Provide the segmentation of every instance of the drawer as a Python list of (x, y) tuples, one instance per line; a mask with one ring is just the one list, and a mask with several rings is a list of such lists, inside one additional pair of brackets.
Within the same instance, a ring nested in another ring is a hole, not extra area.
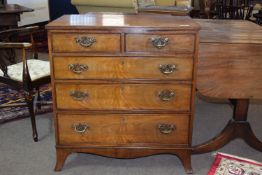
[(111, 146), (124, 145), (126, 144), (130, 146), (137, 144), (154, 144), (159, 145), (163, 144), (167, 145), (178, 144), (188, 144), (188, 138), (189, 116), (185, 115), (137, 115), (108, 114), (92, 115), (66, 115), (58, 114), (58, 131), (59, 143), (61, 144), (94, 145), (98, 145)]
[(63, 33), (57, 33), (52, 35), (52, 40), (53, 52), (107, 52), (105, 53), (114, 52), (120, 52), (120, 34), (89, 34), (81, 33), (77, 34)]
[(79, 84), (81, 85), (73, 84), (56, 84), (56, 88), (57, 106), (58, 109), (93, 110), (160, 110), (183, 111), (190, 111), (191, 89), (191, 85), (181, 84), (113, 84)]
[(152, 57), (54, 57), (54, 73), (56, 79), (113, 79), (117, 78), (142, 79), (178, 80), (191, 80), (193, 72), (193, 58), (189, 56), (182, 57), (177, 57), (173, 58), (169, 57), (158, 57), (160, 58)]
[(127, 34), (126, 37), (126, 52), (146, 52), (144, 53), (154, 52), (155, 54), (182, 53), (190, 53), (194, 52), (194, 47), (195, 37), (196, 36), (187, 34), (187, 35), (180, 34), (174, 35), (160, 35), (140, 34)]

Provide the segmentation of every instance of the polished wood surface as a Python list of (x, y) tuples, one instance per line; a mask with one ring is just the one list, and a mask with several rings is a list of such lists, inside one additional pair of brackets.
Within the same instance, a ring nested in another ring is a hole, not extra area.
[[(147, 35), (135, 34), (129, 34), (127, 35), (126, 36), (126, 52), (150, 52), (165, 53), (163, 54), (170, 53), (192, 53), (194, 50), (194, 43), (195, 37), (192, 33), (192, 35), (187, 34), (181, 35), (169, 35), (165, 34), (159, 35), (160, 34), (151, 35), (145, 34)], [(157, 37), (168, 38), (169, 40), (167, 46), (162, 49), (155, 48), (151, 40), (152, 39)]]
[(32, 12), (33, 10), (33, 9), (25, 7), (20, 5), (14, 4), (8, 4), (4, 5), (4, 6), (0, 8), (0, 14), (4, 14), (15, 13)]
[(20, 14), (24, 13), (25, 12), (32, 12), (33, 10), (33, 9), (25, 7), (20, 5), (14, 4), (7, 4), (0, 8), (0, 22), (1, 20), (0, 26), (0, 30), (3, 27), (15, 27), (19, 24), (17, 24), (20, 19)]
[(215, 137), (208, 141), (193, 147), (192, 152), (195, 154), (211, 152), (219, 149), (230, 142), (231, 141), (237, 138), (241, 138), (242, 139), (251, 147), (261, 152), (262, 150), (262, 143), (255, 135), (251, 127), (251, 126), (247, 120), (247, 116), (249, 105), (249, 100), (247, 99), (237, 99), (239, 100), (232, 99), (233, 104), (234, 108), (234, 111), (232, 119), (228, 122), (224, 129)]
[[(59, 143), (72, 145), (77, 144), (83, 146), (139, 146), (148, 144), (153, 145), (161, 145), (184, 144), (188, 144), (188, 127), (189, 117), (185, 115), (120, 115), (113, 114), (109, 115), (58, 115), (59, 128), (58, 129), (60, 134), (59, 137)], [(161, 124), (169, 124), (174, 125), (174, 129), (170, 133), (166, 134), (161, 133), (158, 127)], [(85, 124), (88, 126), (87, 130), (83, 133), (76, 132), (73, 126), (79, 124)]]
[[(129, 15), (110, 13), (88, 13), (83, 15), (65, 15), (58, 19), (52, 22), (47, 25), (47, 29), (78, 29), (101, 29), (101, 26), (103, 29), (114, 28), (121, 28), (121, 29), (125, 28), (133, 31), (130, 32), (139, 32), (143, 31), (148, 28), (155, 29), (159, 29), (159, 28), (163, 29), (182, 30), (191, 30), (195, 31), (196, 29), (200, 29), (198, 24), (193, 21), (187, 16), (173, 16), (169, 15), (147, 14), (129, 14)], [(137, 29), (135, 30), (131, 28)]]
[[(193, 60), (192, 56), (175, 56), (173, 57), (54, 57), (54, 73), (56, 79), (122, 79), (126, 78), (133, 79), (150, 79), (173, 80), (192, 80), (193, 71)], [(76, 73), (68, 68), (70, 64), (78, 64), (88, 66), (87, 70), (83, 71), (80, 73)], [(167, 74), (162, 73), (160, 67), (162, 65), (169, 65), (175, 65), (175, 69), (174, 72)]]
[(197, 87), (200, 93), (206, 96), (218, 98), (233, 98), (238, 99), (242, 98), (255, 99), (262, 99), (262, 90), (261, 92), (262, 84), (262, 41), (261, 44), (234, 44), (212, 43), (201, 43), (199, 52), (200, 56), (198, 68), (198, 78)]
[[(66, 84), (68, 85), (61, 84), (57, 84), (56, 87), (57, 109), (73, 109), (78, 110), (82, 109), (97, 110), (159, 110), (190, 111), (191, 95), (191, 85), (174, 84), (170, 85), (162, 84), (118, 84), (114, 85), (110, 84), (88, 84), (83, 85), (75, 84)], [(158, 94), (166, 90), (174, 92), (176, 94), (168, 101), (162, 101)], [(86, 93), (87, 97), (81, 100), (76, 100), (69, 94), (73, 91), (78, 91)]]
[(246, 99), (262, 99), (262, 58), (262, 27), (248, 21), (229, 20), (194, 20), (202, 26), (202, 30), (200, 32), (200, 45), (199, 56), (197, 89), (202, 94), (206, 96), (219, 98)]
[[(82, 31), (81, 33), (77, 32), (73, 33), (75, 34), (69, 33), (57, 34), (53, 34), (51, 40), (52, 38), (53, 44), (53, 52), (120, 52), (120, 34), (96, 34), (91, 33), (85, 34), (89, 31)], [(89, 47), (82, 46), (81, 44), (76, 42), (76, 38), (87, 37), (94, 38), (96, 41)]]
[(238, 44), (236, 43), (243, 44), (261, 44), (262, 40), (262, 35), (261, 26), (258, 25), (249, 21), (237, 20), (221, 20), (199, 19), (194, 19), (194, 21), (198, 23), (201, 27), (200, 34), (200, 42), (203, 43), (233, 43)]
[(262, 28), (255, 24), (247, 21), (225, 20), (194, 20), (199, 23), (203, 28), (200, 33), (200, 40), (199, 61), (197, 75), (197, 90), (206, 97), (230, 99), (233, 105), (234, 109), (232, 118), (225, 127), (218, 135), (206, 142), (193, 147), (193, 153), (197, 154), (215, 151), (236, 138), (242, 138), (248, 145), (257, 150), (262, 151), (262, 142), (255, 136), (247, 119), (249, 103), (249, 99), (262, 99), (262, 93)]
[(103, 147), (103, 149), (98, 149), (91, 147), (82, 147), (78, 148), (70, 147), (65, 147), (57, 146), (56, 151), (56, 155), (57, 159), (55, 169), (55, 171), (60, 171), (62, 168), (64, 164), (67, 157), (72, 153), (78, 152), (83, 153), (87, 153), (99, 155), (109, 157), (116, 158), (136, 158), (154, 155), (155, 154), (169, 154), (176, 155), (181, 161), (183, 166), (184, 166), (186, 173), (191, 174), (193, 173), (191, 166), (191, 159), (190, 161), (191, 151), (188, 149), (173, 149), (172, 147), (168, 148), (164, 147), (160, 148), (151, 147), (149, 150), (148, 147), (140, 147), (139, 149), (135, 149), (122, 147), (114, 148), (116, 147)]
[[(49, 45), (52, 73), (52, 88), (54, 96), (54, 109), (56, 133), (56, 140), (57, 162), (55, 170), (60, 171), (67, 156), (73, 152), (82, 152), (118, 158), (133, 158), (162, 153), (176, 154), (181, 160), (187, 172), (192, 172), (191, 163), (191, 147), (195, 89), (196, 65), (198, 53), (198, 34), (199, 26), (188, 17), (164, 16), (141, 14), (137, 15), (105, 14), (74, 15), (66, 16), (50, 23), (47, 27), (49, 31)], [(77, 42), (75, 38), (82, 38), (81, 45)], [(152, 43), (152, 36), (156, 39)]]

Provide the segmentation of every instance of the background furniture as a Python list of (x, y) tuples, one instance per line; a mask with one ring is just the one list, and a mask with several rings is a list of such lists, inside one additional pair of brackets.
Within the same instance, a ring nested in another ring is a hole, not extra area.
[(7, 0), (7, 4), (17, 4), (28, 7), (32, 9), (34, 9), (34, 11), (27, 13), (25, 13), (21, 15), (21, 19), (18, 24), (20, 26), (31, 25), (33, 24), (46, 22), (50, 20), (49, 9), (49, 0), (39, 0), (35, 1), (29, 0)]
[[(119, 12), (132, 13), (136, 13), (137, 11), (138, 5), (137, 0), (121, 0), (123, 1), (113, 0), (110, 1), (106, 0), (71, 0), (72, 4), (75, 5), (79, 13), (96, 12)], [(191, 6), (191, 0), (155, 0), (156, 5), (159, 6)]]
[(261, 27), (249, 21), (229, 20), (204, 20), (196, 19), (195, 21), (199, 23), (201, 27), (200, 36), (199, 58), (197, 76), (197, 88), (200, 93), (205, 96), (215, 98), (230, 99), (234, 108), (233, 117), (219, 135), (207, 142), (194, 147), (194, 153), (202, 153), (217, 150), (235, 138), (242, 138), (248, 145), (262, 152), (262, 142), (257, 139), (252, 130), (247, 120), (248, 108), (250, 99), (262, 99), (262, 94), (261, 90), (262, 86), (262, 32)]
[(181, 160), (187, 172), (192, 172), (191, 165), (191, 145), (195, 90), (195, 63), (197, 59), (198, 31), (200, 27), (188, 17), (180, 17), (168, 15), (142, 15), (122, 15), (97, 13), (99, 14), (73, 15), (64, 16), (48, 24), (49, 47), (53, 70), (52, 76), (54, 100), (54, 118), (55, 116), (57, 162), (55, 170), (60, 171), (67, 156), (74, 152), (83, 152), (118, 158), (132, 158), (163, 153), (177, 155)]
[[(39, 27), (29, 27), (27, 28), (11, 29), (3, 31), (0, 31), (0, 78), (0, 82), (8, 85), (12, 88), (16, 90), (20, 89), (24, 90), (24, 95), (26, 103), (28, 107), (31, 119), (32, 128), (33, 136), (34, 141), (38, 141), (38, 137), (35, 119), (34, 106), (33, 102), (35, 97), (34, 94), (34, 90), (38, 91), (37, 99), (40, 100), (39, 90), (39, 86), (46, 84), (50, 82), (50, 73), (49, 62), (36, 59), (37, 57), (36, 51), (34, 45), (33, 33), (37, 31)], [(26, 35), (31, 34), (31, 43), (18, 43), (17, 39), (19, 35)], [(26, 49), (31, 49), (35, 52), (32, 53), (34, 59), (27, 59), (26, 53)], [(16, 49), (22, 49), (22, 59), (18, 59), (16, 56)], [(1, 107), (13, 107), (10, 105), (2, 106)], [(20, 106), (25, 104), (17, 104)]]
[(121, 0), (123, 1), (115, 0), (110, 1), (106, 0), (71, 0), (71, 3), (76, 6), (77, 9), (79, 13), (98, 12), (119, 12), (132, 13), (136, 13), (137, 9), (136, 8), (136, 1), (132, 0)]
[(201, 12), (200, 11), (201, 16), (199, 17), (204, 18), (229, 19), (240, 19), (251, 20), (250, 17), (252, 17), (253, 10), (255, 11), (261, 8), (261, 5), (262, 1), (258, 0), (201, 0), (199, 1)]
[(17, 27), (18, 25), (18, 21), (20, 21), (20, 15), (25, 12), (32, 12), (33, 10), (33, 9), (22, 6), (15, 4), (6, 4), (2, 7), (0, 7), (0, 30), (4, 28), (10, 28)]
[(262, 25), (262, 9), (260, 10), (259, 11), (259, 12), (253, 15), (256, 19), (256, 23)]

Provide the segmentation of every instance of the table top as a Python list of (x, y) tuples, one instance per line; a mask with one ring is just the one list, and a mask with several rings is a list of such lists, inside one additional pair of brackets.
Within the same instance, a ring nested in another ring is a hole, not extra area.
[(33, 9), (25, 7), (20, 5), (14, 4), (7, 4), (2, 7), (0, 7), (0, 14), (4, 14), (17, 13), (19, 14), (25, 12), (30, 12), (34, 11)]
[(193, 19), (201, 26), (200, 35), (200, 42), (205, 43), (209, 43), (207, 42), (214, 43), (247, 43), (262, 44), (262, 27), (256, 24), (249, 21), (239, 20), (223, 20), (197, 19)]
[(82, 15), (65, 15), (53, 21), (47, 25), (46, 29), (79, 29), (90, 28), (99, 29), (104, 28), (102, 29), (109, 28), (123, 28), (127, 27), (128, 28), (132, 27), (143, 28), (157, 28), (166, 29), (170, 28), (180, 30), (199, 30), (199, 25), (187, 16), (177, 16), (153, 14), (138, 14), (104, 13), (89, 13)]
[(200, 20), (194, 20), (199, 23), (202, 28), (200, 31), (200, 38), (199, 57), (197, 73), (197, 86), (198, 90), (202, 95), (215, 98), (240, 99), (262, 99), (262, 27), (249, 21), (237, 20), (215, 20), (211, 19), (207, 20)]

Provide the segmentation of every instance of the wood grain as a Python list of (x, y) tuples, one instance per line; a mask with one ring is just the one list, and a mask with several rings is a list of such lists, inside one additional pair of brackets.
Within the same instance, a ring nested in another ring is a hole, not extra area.
[(199, 52), (200, 56), (197, 75), (198, 76), (197, 87), (200, 93), (208, 97), (240, 99), (242, 98), (255, 99), (261, 99), (262, 97), (262, 45), (238, 44), (231, 44), (201, 43)]
[(262, 31), (260, 26), (248, 21), (234, 20), (207, 20), (197, 19), (196, 21), (201, 25), (202, 29), (200, 32), (200, 40), (199, 61), (197, 73), (197, 87), (200, 93), (206, 96), (215, 98), (238, 99), (261, 99), (262, 97)]
[[(79, 109), (86, 110), (165, 110), (186, 111), (190, 110), (191, 85), (168, 84), (164, 85), (158, 84), (128, 84), (124, 85), (118, 84), (112, 85), (114, 84), (86, 84), (82, 85), (74, 84), (56, 84), (57, 109), (63, 110), (61, 109), (81, 110)], [(159, 98), (158, 94), (164, 90), (169, 90), (175, 92), (175, 96), (169, 101), (163, 101)], [(70, 92), (77, 90), (88, 94), (88, 97), (87, 97), (81, 101), (74, 100), (70, 95)]]
[[(161, 34), (163, 35), (143, 34), (127, 34), (126, 37), (126, 52), (153, 52), (158, 54), (160, 53), (164, 54), (169, 53), (177, 53), (175, 52), (184, 53), (192, 53), (194, 50), (194, 35), (187, 34), (185, 35), (167, 35)], [(151, 38), (155, 38), (158, 37), (165, 38), (169, 38), (168, 44), (164, 47), (160, 49), (156, 48), (152, 43)]]
[[(81, 33), (74, 34), (70, 33), (65, 33), (61, 34), (56, 33), (52, 35), (53, 47), (53, 52), (120, 52), (120, 34), (97, 34), (85, 32)], [(95, 38), (96, 42), (92, 45), (89, 47), (84, 47), (80, 45), (80, 44), (76, 42), (76, 38), (80, 38), (78, 37), (90, 37)]]
[[(119, 145), (123, 146), (125, 145), (132, 146), (141, 144), (158, 145), (164, 144), (168, 145), (177, 144), (186, 144), (188, 140), (188, 125), (189, 117), (185, 115), (119, 115), (113, 114), (111, 115), (58, 115), (59, 129), (59, 144), (77, 144), (82, 146), (93, 145), (115, 146)], [(169, 134), (164, 134), (159, 131), (158, 126), (160, 124), (173, 124), (176, 128)], [(74, 131), (73, 125), (78, 123), (87, 124), (89, 127), (85, 133), (81, 134)]]
[(159, 30), (167, 29), (187, 31), (195, 31), (200, 29), (199, 25), (192, 20), (187, 16), (177, 16), (154, 14), (128, 14), (122, 15), (124, 14), (102, 13), (87, 13), (89, 14), (75, 15), (65, 15), (58, 19), (50, 23), (45, 27), (50, 30), (59, 29), (63, 30), (68, 29), (74, 29), (72, 30), (81, 29), (87, 29), (85, 28), (97, 30), (106, 29), (114, 30), (121, 29), (127, 29), (133, 32), (140, 32), (146, 29), (154, 28), (154, 30)]
[[(142, 14), (134, 15), (100, 13), (95, 14), (89, 14), (82, 15), (66, 15), (46, 25), (49, 32), (49, 43), (51, 62), (55, 118), (57, 162), (55, 171), (60, 171), (68, 155), (74, 152), (82, 152), (119, 158), (132, 158), (165, 153), (178, 155), (187, 172), (192, 172), (190, 156), (191, 156), (191, 142), (194, 105), (195, 69), (195, 64), (197, 60), (198, 36), (199, 25), (188, 17), (182, 17), (167, 15)], [(97, 41), (88, 48), (83, 48), (75, 43), (75, 38), (81, 36), (96, 37)], [(150, 37), (165, 37), (169, 37), (169, 44), (161, 49), (154, 48)], [(169, 134), (159, 133), (158, 124), (162, 123), (175, 125), (176, 129)], [(76, 134), (73, 128), (82, 122), (89, 125), (88, 133)], [(86, 71), (74, 73), (69, 69), (68, 64), (84, 64)], [(161, 100), (159, 93), (167, 90), (175, 92), (175, 96), (166, 101)], [(167, 64), (172, 65), (174, 72), (164, 76), (159, 67)]]
[(63, 165), (66, 157), (70, 154), (74, 152), (78, 152), (92, 154), (115, 158), (136, 158), (154, 155), (159, 154), (169, 154), (176, 155), (181, 161), (183, 166), (184, 166), (186, 173), (190, 174), (191, 173), (192, 175), (191, 158), (191, 150), (186, 146), (182, 145), (182, 148), (179, 144), (175, 147), (180, 149), (174, 149), (174, 146), (170, 146), (168, 149), (166, 145), (161, 148), (156, 148), (152, 147), (151, 146), (149, 150), (148, 147), (130, 147), (126, 148), (122, 147), (103, 147), (103, 149), (99, 149), (92, 147), (86, 147), (70, 148), (63, 146), (58, 145), (56, 146), (57, 154), (57, 162), (56, 166), (55, 171), (61, 171)]
[[(193, 58), (189, 56), (179, 56), (174, 57), (113, 57), (54, 57), (54, 69), (56, 79), (114, 79), (116, 78), (121, 79), (125, 78), (136, 79), (151, 79), (174, 80), (191, 80), (193, 72), (192, 71), (193, 62)], [(88, 66), (88, 70), (83, 72), (79, 74), (70, 71), (68, 67), (71, 64), (80, 64)], [(167, 75), (162, 73), (160, 70), (160, 65), (165, 65), (168, 64), (174, 65), (177, 67), (173, 73)]]
[(200, 43), (229, 43), (234, 44), (232, 43), (245, 44), (261, 44), (262, 42), (262, 33), (261, 26), (258, 25), (252, 22), (245, 20), (223, 20), (197, 19), (193, 19), (201, 26), (200, 35)]

